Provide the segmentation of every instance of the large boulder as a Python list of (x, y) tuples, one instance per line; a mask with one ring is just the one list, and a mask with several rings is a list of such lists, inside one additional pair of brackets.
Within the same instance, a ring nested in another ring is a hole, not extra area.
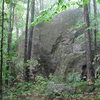
[[(86, 27), (82, 27), (81, 29), (72, 31), (71, 30), (70, 35), (66, 35), (66, 37), (63, 37), (62, 40), (61, 38), (59, 43), (57, 42), (55, 42), (54, 46), (53, 44), (52, 52), (52, 56), (57, 62), (57, 67), (55, 71), (55, 75), (66, 75), (70, 72), (77, 72), (82, 73), (82, 66), (86, 65), (85, 57), (85, 53), (84, 46), (85, 45), (81, 44), (82, 38), (79, 43), (79, 40), (78, 43), (75, 39), (84, 32), (84, 28)], [(58, 38), (59, 40), (59, 37)]]
[[(71, 56), (67, 54), (69, 54), (74, 52), (75, 53), (79, 51), (82, 51), (83, 48), (82, 47), (79, 43), (75, 43), (74, 41), (75, 37), (78, 37), (80, 33), (81, 35), (83, 31), (83, 29), (77, 33), (79, 34), (75, 34), (78, 32), (73, 28), (75, 28), (76, 24), (83, 21), (82, 13), (82, 9), (69, 9), (69, 10), (62, 12), (54, 17), (51, 21), (50, 23), (45, 23), (43, 22), (36, 26), (34, 31), (33, 42), (34, 46), (33, 47), (33, 56), (37, 57), (37, 60), (38, 58), (43, 68), (43, 64), (44, 65), (44, 69), (43, 72), (46, 72), (48, 75), (53, 72), (55, 75), (60, 74), (64, 73), (66, 69), (71, 67), (71, 66), (68, 59)], [(80, 61), (79, 62), (72, 63), (75, 64), (74, 67), (74, 68), (78, 69), (79, 66), (81, 71), (81, 66), (84, 65), (79, 63), (82, 62), (84, 63), (85, 62), (81, 60), (84, 60), (83, 53), (72, 54), (70, 60), (73, 62), (74, 62), (74, 59), (79, 60), (80, 58)], [(42, 63), (46, 62), (45, 63), (45, 64)], [(45, 58), (45, 62), (44, 60)], [(74, 32), (73, 30), (74, 29)]]
[(71, 53), (67, 55), (67, 54), (62, 55), (62, 58), (61, 58), (59, 66), (57, 66), (57, 68), (55, 72), (55, 75), (66, 75), (71, 72), (80, 72), (81, 74), (82, 70), (82, 66), (86, 64), (85, 59), (85, 53), (83, 52), (80, 52), (76, 53)]
[[(43, 22), (36, 26), (34, 31), (33, 40), (33, 44), (35, 45), (39, 44), (40, 45), (40, 49), (44, 49), (45, 50), (49, 53), (51, 52), (53, 44), (54, 44), (57, 38), (61, 35), (64, 37), (65, 36), (69, 34), (70, 36), (70, 31), (74, 28), (77, 23), (83, 20), (82, 13), (82, 9), (76, 9), (72, 10), (74, 9), (69, 9), (69, 10), (62, 12), (54, 17), (50, 22), (51, 23), (45, 23)], [(37, 50), (36, 46), (33, 51), (37, 51)]]
[[(83, 51), (82, 45), (79, 44), (81, 43), (75, 42), (75, 38), (82, 34), (84, 29), (77, 31), (74, 29), (77, 23), (82, 22), (83, 20), (83, 16), (82, 9), (69, 9), (69, 10), (62, 12), (54, 17), (50, 22), (51, 23), (45, 23), (43, 22), (37, 25), (34, 29), (33, 41), (32, 56), (33, 57), (39, 61), (40, 65), (42, 68), (43, 72), (46, 72), (45, 75), (49, 76), (50, 73), (55, 73), (55, 75), (61, 74), (63, 75), (67, 72), (69, 72), (65, 70), (69, 70), (72, 71), (71, 69), (73, 69), (73, 71), (80, 71), (81, 70), (81, 66), (85, 64), (84, 57), (84, 53), (80, 51)], [(19, 53), (20, 51), (22, 55), (24, 50), (24, 48), (22, 47), (23, 43), (22, 43), (18, 46), (22, 48), (19, 48)]]

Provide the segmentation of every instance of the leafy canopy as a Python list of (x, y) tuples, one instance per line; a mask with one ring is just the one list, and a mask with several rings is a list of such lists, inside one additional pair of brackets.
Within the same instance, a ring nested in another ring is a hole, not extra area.
[[(57, 2), (52, 5), (51, 6), (51, 7), (47, 9), (42, 11), (41, 14), (42, 15), (38, 17), (33, 21), (35, 22), (33, 22), (28, 26), (31, 27), (29, 26), (34, 26), (38, 24), (43, 21), (47, 22), (51, 22), (50, 21), (54, 16), (63, 11), (65, 11), (73, 5), (77, 7), (81, 7), (80, 8), (89, 3), (91, 1), (89, 0), (83, 0), (79, 2), (77, 1), (67, 0), (67, 2), (66, 2), (63, 0), (58, 0)], [(99, 1), (100, 1), (100, 0), (97, 0)]]

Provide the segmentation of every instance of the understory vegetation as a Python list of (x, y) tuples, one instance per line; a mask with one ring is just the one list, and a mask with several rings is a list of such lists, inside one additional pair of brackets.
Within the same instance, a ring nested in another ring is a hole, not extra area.
[[(14, 86), (4, 87), (4, 93), (3, 91), (4, 99), (5, 100), (9, 100), (7, 99), (12, 100), (50, 100), (48, 99), (52, 100), (54, 97), (54, 100), (78, 100), (76, 99), (81, 100), (89, 100), (87, 99), (94, 100), (99, 100), (100, 98), (100, 76), (97, 80), (96, 78), (95, 84), (82, 81), (79, 80), (81, 79), (78, 79), (74, 81), (73, 81), (75, 77), (72, 76), (78, 73), (71, 73), (69, 74), (73, 74), (68, 77), (69, 81), (69, 82), (65, 83), (67, 82), (61, 81), (63, 80), (63, 76), (51, 76), (50, 79), (43, 78), (42, 76), (37, 76), (35, 82), (31, 81), (30, 83), (25, 82), (21, 80), (18, 81), (20, 82), (16, 82), (12, 85)], [(58, 83), (62, 84), (67, 87), (72, 88), (73, 88), (72, 93), (66, 93), (65, 90), (63, 90), (59, 89), (59, 91), (55, 89), (54, 91), (49, 91), (48, 89), (48, 85), (53, 82), (57, 85)], [(94, 90), (94, 91), (92, 90), (93, 88)]]

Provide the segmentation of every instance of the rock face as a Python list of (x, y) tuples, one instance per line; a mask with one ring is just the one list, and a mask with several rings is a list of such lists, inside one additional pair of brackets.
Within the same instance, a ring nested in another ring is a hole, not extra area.
[[(79, 43), (83, 41), (84, 40), (80, 40), (80, 42), (78, 42), (74, 39), (76, 38), (81, 34), (82, 34), (84, 29), (76, 30), (74, 29), (76, 25), (78, 22), (82, 22), (83, 18), (82, 11), (82, 9), (69, 9), (68, 11), (62, 12), (54, 17), (50, 23), (45, 23), (43, 22), (36, 26), (34, 30), (33, 40), (33, 44), (32, 57), (34, 57), (39, 61), (42, 72), (47, 76), (49, 76), (50, 73), (54, 73), (56, 75), (64, 75), (71, 71), (72, 72), (77, 71), (81, 72), (81, 68), (85, 63), (85, 57), (84, 46)], [(20, 49), (19, 51), (25, 51)], [(21, 46), (20, 46), (18, 47), (23, 47)]]
[[(82, 65), (83, 67), (86, 63), (85, 59), (85, 55), (84, 46), (80, 43), (75, 40), (75, 39), (79, 34), (84, 32), (84, 28), (81, 29), (76, 31), (73, 31), (69, 34), (71, 35), (66, 35), (66, 37), (63, 37), (60, 41), (58, 45), (57, 42), (53, 48), (56, 50), (54, 51), (54, 50), (51, 50), (55, 52), (53, 52), (52, 56), (54, 57), (56, 61), (58, 61), (57, 65), (58, 63), (55, 73), (55, 75), (67, 75), (67, 73), (72, 72), (80, 72), (81, 74), (82, 70)], [(56, 49), (55, 47), (56, 45)]]
[[(83, 20), (83, 16), (82, 9), (69, 9), (69, 10), (62, 12), (54, 17), (51, 21), (50, 23), (45, 23), (43, 22), (36, 26), (34, 29), (32, 54), (32, 58), (33, 58), (37, 59), (40, 64), (41, 72), (43, 75), (49, 77), (49, 74), (52, 73), (56, 75), (64, 75), (64, 76), (68, 75), (69, 72), (79, 72), (81, 75), (83, 66), (86, 65), (85, 56), (85, 50), (83, 34), (82, 33), (84, 32), (85, 28), (85, 26), (79, 29), (75, 29), (77, 23), (82, 22)], [(22, 40), (19, 45), (19, 51), (18, 51), (22, 56), (24, 53), (24, 44)], [(100, 52), (100, 48), (98, 48), (99, 53)], [(98, 46), (100, 44), (99, 42)]]
[[(35, 55), (36, 59), (39, 59), (39, 61), (42, 66), (42, 70), (45, 72), (48, 72), (45, 74), (49, 75), (51, 73), (55, 73), (55, 75), (59, 74), (63, 74), (64, 75), (66, 69), (72, 67), (71, 63), (73, 63), (75, 68), (77, 68), (74, 70), (76, 70), (80, 67), (79, 71), (80, 69), (81, 71), (81, 67), (84, 63), (84, 53), (80, 52), (80, 51), (84, 50), (83, 49), (79, 42), (75, 43), (77, 41), (73, 40), (80, 35), (83, 31), (79, 31), (73, 30), (75, 26), (78, 22), (82, 22), (83, 19), (82, 14), (82, 9), (73, 9), (75, 10), (68, 9), (70, 10), (61, 13), (55, 16), (50, 23), (41, 23), (37, 26), (35, 27), (33, 39), (33, 45), (34, 43), (33, 50), (33, 58)], [(80, 61), (78, 62), (76, 61), (80, 59)], [(69, 58), (70, 56), (70, 60), (68, 60)], [(83, 63), (79, 63), (83, 61)], [(61, 70), (62, 68), (63, 70), (63, 71)], [(44, 63), (45, 61), (45, 65)], [(78, 52), (79, 51), (79, 54)], [(68, 62), (69, 61), (71, 62)]]
[(54, 94), (58, 93), (62, 93), (73, 94), (75, 93), (75, 88), (74, 87), (66, 86), (63, 84), (55, 84), (54, 82), (50, 82), (48, 85), (47, 91), (45, 92), (48, 92), (50, 94), (54, 93), (52, 94), (56, 93)]
[(71, 72), (80, 72), (81, 74), (82, 68), (81, 68), (85, 63), (86, 65), (85, 61), (84, 57), (85, 59), (85, 55), (84, 52), (79, 52), (77, 53), (71, 53), (67, 55), (65, 53), (65, 56), (62, 56), (60, 63), (60, 66), (58, 66), (55, 72), (55, 75), (66, 75)]
[(37, 26), (35, 27), (33, 39), (34, 40), (33, 43), (37, 45), (37, 43), (41, 45), (41, 48), (45, 50), (49, 53), (51, 52), (52, 47), (56, 40), (61, 34), (63, 37), (67, 35), (65, 34), (69, 34), (70, 36), (70, 31), (74, 28), (76, 24), (82, 20), (82, 10), (80, 9), (76, 9), (74, 10), (70, 9), (64, 12), (62, 12), (54, 17), (51, 21), (50, 23), (41, 23)]

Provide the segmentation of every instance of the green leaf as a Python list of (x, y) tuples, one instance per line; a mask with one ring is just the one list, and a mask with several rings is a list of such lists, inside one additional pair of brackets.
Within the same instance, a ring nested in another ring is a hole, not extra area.
[(98, 3), (100, 3), (100, 0), (97, 0)]

